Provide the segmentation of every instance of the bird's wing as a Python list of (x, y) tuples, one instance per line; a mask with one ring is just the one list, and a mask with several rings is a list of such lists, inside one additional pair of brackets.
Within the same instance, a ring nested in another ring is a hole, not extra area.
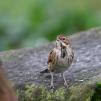
[(53, 49), (49, 54), (47, 63), (49, 64), (50, 63), (54, 64), (56, 61), (56, 56), (57, 58), (55, 49)]
[(52, 65), (55, 65), (57, 60), (57, 57), (55, 49), (53, 49), (49, 54), (47, 64), (48, 62), (49, 67), (48, 67), (50, 71), (53, 71), (54, 67), (53, 69), (54, 66)]

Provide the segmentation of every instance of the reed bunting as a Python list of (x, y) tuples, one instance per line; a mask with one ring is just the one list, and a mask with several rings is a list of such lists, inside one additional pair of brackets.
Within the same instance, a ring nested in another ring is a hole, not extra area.
[(43, 73), (50, 72), (51, 76), (51, 88), (54, 88), (53, 79), (54, 73), (62, 73), (63, 75), (64, 85), (67, 86), (68, 86), (64, 73), (64, 71), (68, 69), (72, 63), (74, 58), (74, 53), (72, 47), (71, 49), (71, 45), (68, 37), (63, 35), (58, 35), (56, 39), (56, 44), (54, 48), (53, 48), (49, 54), (47, 64), (48, 64), (48, 68), (40, 72), (41, 73)]

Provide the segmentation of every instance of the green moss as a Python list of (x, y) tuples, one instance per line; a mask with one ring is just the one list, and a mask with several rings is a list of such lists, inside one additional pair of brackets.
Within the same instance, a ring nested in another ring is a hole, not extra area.
[(95, 92), (93, 96), (92, 95), (92, 100), (90, 101), (101, 101), (101, 82), (99, 83), (97, 83), (95, 88)]
[[(93, 94), (94, 96), (94, 89), (91, 87), (87, 85), (78, 85), (72, 86), (68, 89), (66, 89), (63, 87), (61, 87), (55, 90), (47, 89), (46, 87), (42, 86), (37, 86), (33, 84), (31, 85), (26, 85), (24, 89), (22, 90), (23, 89), (18, 89), (17, 91), (17, 95), (19, 99), (19, 101), (91, 101), (91, 100), (92, 96)], [(101, 101), (99, 100), (92, 100), (93, 101)], [(100, 86), (101, 87), (99, 84), (98, 87)]]
[(87, 85), (83, 85), (85, 84), (81, 85), (83, 84), (75, 86), (70, 87), (68, 97), (68, 101), (91, 101), (91, 98), (94, 92), (92, 88)]
[(65, 101), (66, 97), (65, 94), (66, 96), (65, 89), (64, 88), (60, 88), (57, 90), (49, 90), (45, 87), (44, 86), (40, 86), (40, 87), (33, 84), (34, 85), (26, 85), (26, 86), (24, 90), (18, 89), (17, 91), (17, 95), (19, 99), (19, 101)]

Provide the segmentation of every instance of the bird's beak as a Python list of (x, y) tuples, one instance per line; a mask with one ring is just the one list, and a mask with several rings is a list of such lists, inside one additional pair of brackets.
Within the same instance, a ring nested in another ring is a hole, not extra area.
[(63, 42), (61, 41), (62, 46), (64, 47), (68, 46)]

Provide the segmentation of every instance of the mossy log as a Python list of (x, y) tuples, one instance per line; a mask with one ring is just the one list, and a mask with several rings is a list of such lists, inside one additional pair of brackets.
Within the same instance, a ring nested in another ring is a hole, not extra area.
[[(81, 32), (80, 32), (70, 36), (71, 43), (75, 53), (75, 56), (76, 62), (72, 64), (72, 65), (66, 72), (66, 78), (68, 81), (69, 88), (63, 90), (63, 80), (57, 73), (55, 76), (54, 81), (56, 90), (53, 92), (54, 96), (50, 96), (51, 90), (49, 89), (50, 83), (50, 77), (46, 75), (40, 75), (40, 71), (46, 67), (47, 67), (47, 58), (48, 54), (50, 51), (54, 46), (54, 42), (45, 45), (37, 48), (27, 48), (23, 49), (13, 50), (2, 52), (0, 52), (0, 58), (3, 62), (6, 72), (7, 70), (8, 77), (13, 83), (17, 88), (26, 88), (26, 85), (36, 85), (36, 87), (34, 86), (33, 90), (35, 90), (35, 88), (37, 93), (37, 89), (40, 91), (40, 96), (38, 100), (36, 99), (29, 100), (31, 101), (101, 101), (101, 54), (101, 28), (94, 28), (87, 31)], [(25, 94), (27, 97), (29, 91), (28, 88), (25, 92)], [(96, 100), (96, 93), (97, 95), (100, 100)], [(29, 99), (26, 98), (27, 100), (23, 100), (25, 101), (29, 101), (28, 100)], [(46, 99), (45, 100), (43, 96), (45, 96)], [(33, 95), (34, 97), (35, 98), (35, 95)], [(40, 87), (43, 86), (45, 87)]]

